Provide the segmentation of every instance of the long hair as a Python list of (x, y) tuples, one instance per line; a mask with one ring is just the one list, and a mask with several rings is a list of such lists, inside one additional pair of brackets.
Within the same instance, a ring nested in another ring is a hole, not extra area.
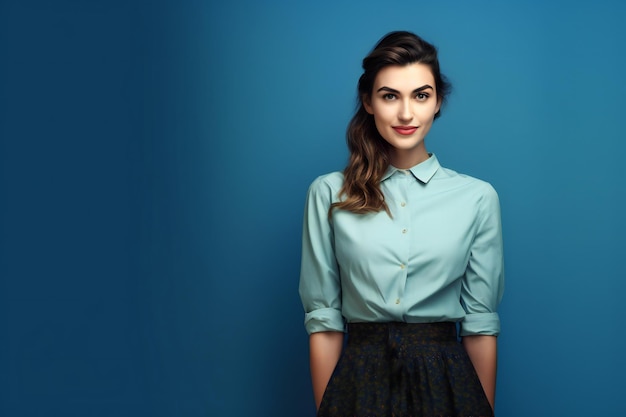
[[(344, 200), (332, 204), (329, 211), (329, 218), (335, 208), (346, 210), (358, 214), (377, 212), (384, 210), (391, 216), (380, 186), (381, 179), (389, 165), (389, 144), (382, 138), (375, 125), (374, 117), (366, 111), (363, 102), (371, 97), (374, 82), (379, 71), (386, 66), (393, 65), (403, 66), (415, 63), (421, 63), (429, 66), (434, 77), (437, 97), (443, 105), (450, 90), (450, 85), (440, 71), (436, 48), (413, 33), (397, 30), (384, 36), (363, 60), (362, 65), (364, 71), (358, 82), (357, 111), (349, 123), (347, 131), (347, 143), (350, 155), (348, 163), (344, 171), (344, 183), (339, 192), (340, 196), (346, 195)], [(439, 110), (434, 116), (435, 120), (441, 115)]]

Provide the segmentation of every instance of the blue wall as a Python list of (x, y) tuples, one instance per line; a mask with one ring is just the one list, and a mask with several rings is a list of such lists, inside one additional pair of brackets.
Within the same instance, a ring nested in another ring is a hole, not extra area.
[(342, 168), (347, 157), (343, 134), (354, 105), (354, 94), (362, 58), (383, 33), (397, 29), (413, 30), (439, 46), (442, 67), (456, 87), (446, 110), (429, 135), (428, 145), (446, 166), (490, 181), (501, 194), (506, 248), (507, 286), (502, 307), (497, 412), (505, 416), (618, 415), (621, 411), (626, 344), (620, 326), (626, 313), (623, 301), (626, 283), (621, 257), (626, 244), (623, 111), (626, 106), (625, 5), (617, 1), (524, 3), (467, 2), (363, 1), (349, 5), (336, 2), (224, 2), (32, 1), (0, 2), (0, 416), (314, 416), (303, 315), (297, 293), (302, 208), (307, 187), (317, 175)]

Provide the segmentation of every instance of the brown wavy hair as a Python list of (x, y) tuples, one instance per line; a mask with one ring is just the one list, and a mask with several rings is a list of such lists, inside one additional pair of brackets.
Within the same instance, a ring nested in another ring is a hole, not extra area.
[[(347, 131), (347, 143), (350, 154), (349, 160), (344, 172), (344, 183), (339, 192), (340, 196), (346, 195), (344, 200), (332, 204), (329, 211), (329, 218), (334, 208), (342, 209), (359, 214), (377, 212), (384, 210), (391, 216), (380, 186), (381, 179), (389, 165), (389, 145), (382, 137), (375, 126), (374, 117), (366, 112), (363, 102), (370, 99), (375, 79), (379, 71), (386, 66), (419, 63), (429, 66), (434, 77), (437, 96), (443, 105), (449, 93), (451, 86), (440, 70), (436, 48), (413, 33), (404, 31), (395, 31), (384, 36), (363, 60), (362, 65), (364, 71), (358, 82), (357, 111), (349, 123)], [(435, 120), (441, 115), (439, 110), (435, 115)]]

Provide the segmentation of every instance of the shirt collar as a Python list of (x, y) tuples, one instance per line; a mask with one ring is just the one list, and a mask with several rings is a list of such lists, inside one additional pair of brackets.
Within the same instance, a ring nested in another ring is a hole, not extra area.
[[(435, 154), (429, 154), (430, 156), (428, 159), (410, 168), (409, 170), (415, 178), (424, 183), (428, 183), (435, 174), (440, 167), (438, 160)], [(396, 168), (390, 164), (382, 178), (381, 182), (386, 180), (397, 171), (407, 171)]]

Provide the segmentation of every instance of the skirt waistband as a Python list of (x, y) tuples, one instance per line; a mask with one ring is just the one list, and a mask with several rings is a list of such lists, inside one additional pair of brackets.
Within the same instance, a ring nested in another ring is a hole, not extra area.
[(451, 342), (457, 342), (457, 332), (455, 322), (415, 323), (393, 322), (376, 323), (370, 322), (364, 323), (348, 323), (348, 343), (387, 344), (394, 339), (400, 339), (411, 344)]

